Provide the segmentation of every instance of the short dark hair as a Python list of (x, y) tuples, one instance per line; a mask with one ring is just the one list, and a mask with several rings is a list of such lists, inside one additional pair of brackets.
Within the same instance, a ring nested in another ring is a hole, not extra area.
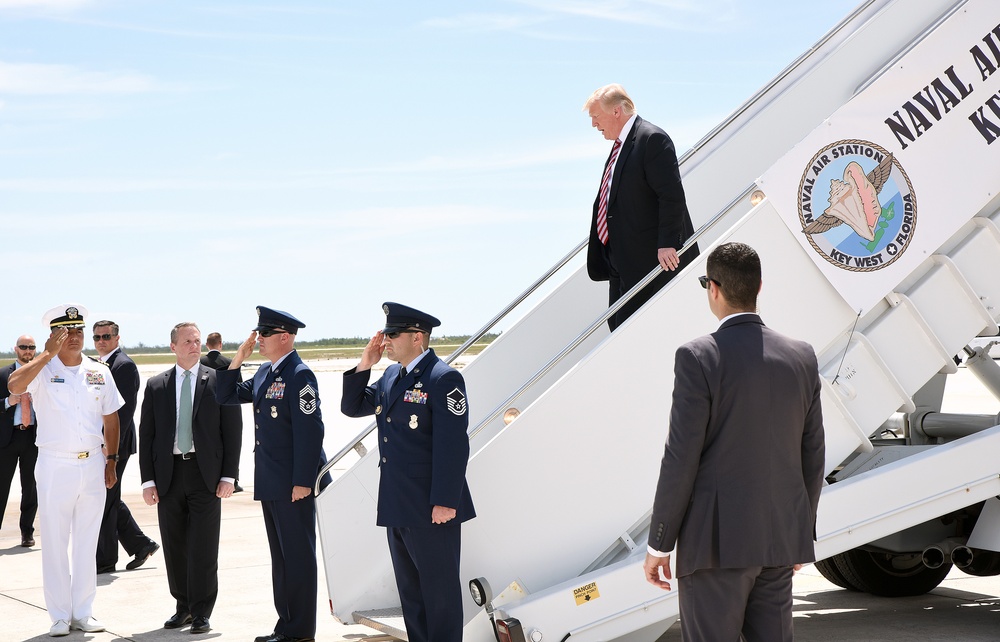
[(720, 289), (727, 303), (733, 308), (747, 311), (756, 309), (757, 298), (761, 284), (761, 263), (758, 255), (753, 248), (743, 243), (731, 242), (719, 246), (709, 254), (706, 265), (707, 275)]
[(102, 320), (94, 323), (93, 329), (96, 333), (97, 328), (102, 327), (111, 327), (111, 334), (116, 337), (119, 333), (119, 325), (113, 321), (107, 320)]
[(178, 333), (180, 329), (187, 327), (192, 327), (200, 331), (196, 323), (192, 322), (181, 322), (174, 326), (171, 331), (170, 336), (170, 343), (176, 343), (178, 338)]
[(216, 347), (216, 346), (221, 348), (222, 342), (222, 335), (218, 332), (213, 332), (208, 334), (205, 341), (206, 345), (210, 348)]

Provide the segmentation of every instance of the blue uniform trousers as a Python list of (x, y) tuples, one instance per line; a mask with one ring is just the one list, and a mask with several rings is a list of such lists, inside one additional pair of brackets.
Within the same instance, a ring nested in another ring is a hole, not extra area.
[(464, 621), (460, 574), (461, 522), (418, 528), (387, 528), (387, 538), (409, 642), (461, 642)]
[(310, 495), (293, 503), (290, 499), (278, 501), (265, 500), (261, 502), (272, 562), (272, 579), (274, 603), (279, 618), (273, 631), (289, 637), (302, 638), (311, 638), (315, 636), (317, 611), (317, 574), (315, 508), (314, 496)]

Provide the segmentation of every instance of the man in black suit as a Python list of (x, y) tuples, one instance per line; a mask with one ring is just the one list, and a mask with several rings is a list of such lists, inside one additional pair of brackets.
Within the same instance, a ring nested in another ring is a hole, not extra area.
[(649, 583), (670, 590), (670, 552), (676, 544), (682, 638), (686, 642), (744, 639), (748, 642), (790, 642), (792, 638), (792, 577), (799, 564), (815, 560), (813, 538), (817, 507), (823, 480), (825, 451), (817, 358), (811, 346), (769, 330), (755, 312), (761, 281), (760, 259), (752, 248), (740, 243), (727, 243), (712, 250), (701, 283), (706, 289), (710, 308), (721, 323), (717, 331), (681, 346), (675, 354), (675, 376), (669, 429), (654, 502), (644, 572)]
[[(205, 341), (208, 352), (200, 357), (200, 363), (216, 370), (227, 370), (231, 362), (231, 359), (221, 354), (222, 342), (222, 338), (220, 332), (212, 332), (207, 337)], [(238, 493), (244, 490), (236, 479), (234, 482), (234, 492)], [(237, 377), (238, 381), (242, 382), (242, 377), (241, 370), (237, 370)], [(242, 413), (239, 417), (241, 431), (242, 429)]]
[(678, 252), (695, 232), (687, 208), (674, 146), (668, 135), (661, 129), (637, 116), (633, 102), (621, 85), (611, 84), (596, 90), (583, 106), (590, 115), (593, 127), (597, 128), (607, 140), (615, 142), (605, 167), (601, 185), (594, 203), (588, 252), (588, 273), (593, 281), (609, 281), (609, 305), (614, 303), (658, 265), (665, 270), (608, 320), (612, 331), (647, 301), (699, 253), (696, 245), (679, 257)]
[(0, 390), (4, 397), (3, 413), (0, 417), (0, 524), (2, 524), (4, 508), (7, 502), (15, 469), (20, 465), (21, 500), (20, 505), (20, 515), (21, 547), (35, 546), (33, 525), (38, 505), (34, 470), (38, 452), (35, 442), (37, 424), (29, 392), (18, 395), (11, 394), (8, 388), (8, 379), (16, 369), (30, 362), (35, 355), (36, 347), (34, 339), (29, 335), (21, 335), (14, 348), (16, 359), (14, 363), (0, 371)]
[(159, 549), (159, 545), (143, 533), (132, 516), (127, 506), (121, 499), (121, 482), (130, 455), (136, 453), (136, 435), (134, 419), (140, 382), (138, 368), (132, 359), (121, 350), (118, 324), (108, 320), (100, 320), (93, 325), (95, 347), (102, 361), (109, 367), (116, 386), (126, 403), (118, 412), (120, 427), (119, 459), (116, 465), (117, 481), (108, 491), (98, 542), (96, 561), (99, 574), (115, 572), (118, 559), (118, 547), (119, 541), (128, 554), (135, 557), (125, 567), (130, 570), (137, 568)]
[(170, 347), (177, 357), (176, 366), (148, 380), (141, 409), (139, 452), (144, 501), (149, 505), (156, 505), (170, 592), (176, 601), (175, 614), (164, 623), (164, 628), (171, 629), (191, 624), (191, 633), (205, 633), (211, 630), (210, 619), (218, 594), (218, 557), (221, 522), (221, 499), (231, 496), (239, 465), (242, 427), (239, 407), (219, 406), (216, 400), (216, 370), (200, 364), (201, 334), (195, 323), (180, 323), (172, 329)]

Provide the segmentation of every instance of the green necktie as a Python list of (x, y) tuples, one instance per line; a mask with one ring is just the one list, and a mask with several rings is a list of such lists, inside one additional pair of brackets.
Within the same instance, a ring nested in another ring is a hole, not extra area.
[(192, 419), (191, 378), (191, 371), (184, 370), (184, 379), (181, 388), (178, 417), (178, 448), (182, 454), (188, 453), (193, 446)]

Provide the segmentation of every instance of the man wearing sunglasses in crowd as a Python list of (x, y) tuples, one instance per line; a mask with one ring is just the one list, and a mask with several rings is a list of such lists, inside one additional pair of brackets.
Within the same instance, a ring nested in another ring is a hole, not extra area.
[[(254, 498), (261, 503), (271, 556), (274, 603), (279, 616), (273, 632), (256, 638), (254, 642), (305, 642), (315, 639), (318, 570), (316, 550), (315, 507), (313, 487), (319, 471), (327, 462), (322, 446), (324, 431), (316, 377), (294, 349), (295, 334), (306, 325), (286, 312), (258, 306), (258, 324), (239, 348), (227, 370), (218, 371), (216, 395), (222, 405), (253, 404), (255, 455)], [(267, 359), (249, 381), (239, 381), (239, 369), (259, 341), (260, 355)], [(327, 474), (320, 486), (328, 484), (330, 479)]]
[(11, 374), (17, 369), (30, 362), (35, 355), (36, 347), (34, 339), (29, 335), (21, 335), (14, 349), (16, 359), (14, 363), (0, 371), (0, 391), (4, 396), (3, 414), (0, 418), (0, 525), (3, 519), (3, 509), (7, 502), (15, 469), (20, 465), (21, 500), (20, 505), (20, 515), (21, 547), (30, 547), (35, 545), (33, 524), (37, 511), (37, 496), (34, 472), (38, 452), (35, 442), (37, 427), (35, 414), (31, 406), (30, 394), (14, 395), (9, 392), (8, 381)]
[(134, 419), (140, 382), (140, 376), (136, 364), (120, 347), (119, 324), (109, 320), (100, 320), (93, 325), (93, 341), (100, 358), (110, 369), (116, 386), (125, 401), (125, 405), (118, 411), (120, 430), (119, 459), (116, 465), (117, 481), (113, 487), (108, 490), (97, 548), (96, 561), (98, 574), (115, 572), (118, 559), (119, 541), (128, 554), (135, 557), (125, 565), (128, 570), (137, 569), (159, 549), (159, 545), (143, 533), (135, 521), (128, 507), (121, 499), (121, 482), (129, 457), (136, 452), (136, 432)]

